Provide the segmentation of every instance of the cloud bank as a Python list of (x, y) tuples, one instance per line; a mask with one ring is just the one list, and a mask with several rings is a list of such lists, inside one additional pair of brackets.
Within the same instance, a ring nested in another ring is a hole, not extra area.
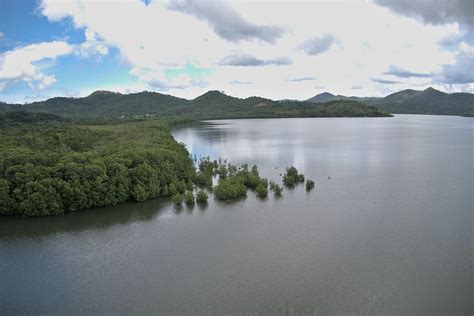
[[(43, 94), (55, 95), (59, 88), (80, 91), (81, 96), (94, 88), (125, 92), (144, 90), (162, 91), (186, 98), (193, 98), (209, 90), (223, 90), (230, 94), (241, 97), (257, 95), (275, 99), (306, 99), (324, 89), (334, 94), (366, 96), (379, 96), (401, 89), (428, 86), (447, 91), (452, 90), (474, 91), (472, 72), (466, 71), (474, 67), (471, 48), (473, 36), (468, 14), (472, 1), (408, 1), (366, 0), (314, 2), (295, 2), (203, 1), (192, 0), (160, 1), (118, 1), (114, 2), (77, 0), (73, 1), (40, 0), (38, 12), (51, 23), (64, 26), (64, 34), (54, 34), (68, 48), (53, 57), (35, 58), (17, 53), (30, 44), (24, 44), (0, 53), (0, 88), (8, 92), (18, 83), (26, 83)], [(76, 87), (60, 81), (65, 77), (55, 72), (61, 69), (64, 61), (94, 68), (86, 73), (112, 80), (99, 87), (88, 86), (88, 77), (74, 79)], [(79, 41), (68, 38), (68, 30), (85, 36)], [(113, 82), (115, 64), (121, 71), (119, 78), (124, 82)], [(21, 61), (11, 62), (10, 54), (22, 57)], [(52, 40), (45, 40), (31, 45), (48, 45)], [(4, 41), (13, 42), (6, 33)]]
[(467, 28), (470, 33), (474, 30), (474, 1), (470, 0), (451, 0), (447, 1), (433, 0), (420, 0), (416, 1), (412, 0), (375, 0), (376, 3), (389, 9), (399, 14), (414, 18), (428, 24), (438, 25), (450, 23), (457, 23), (463, 27)]

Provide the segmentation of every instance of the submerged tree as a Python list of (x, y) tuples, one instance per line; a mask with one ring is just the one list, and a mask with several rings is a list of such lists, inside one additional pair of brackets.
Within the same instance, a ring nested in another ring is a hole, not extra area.
[(280, 197), (282, 194), (283, 188), (279, 185), (273, 181), (271, 181), (270, 184), (270, 190), (272, 190), (273, 191), (275, 196), (278, 197)]
[(201, 190), (199, 191), (198, 192), (196, 198), (197, 203), (200, 204), (206, 204), (208, 201), (208, 195), (205, 190)]
[(259, 184), (256, 188), (255, 190), (258, 196), (258, 197), (263, 198), (267, 197), (268, 193), (268, 191), (266, 187), (262, 184)]
[(215, 195), (218, 200), (227, 200), (236, 199), (241, 197), (245, 197), (247, 193), (247, 189), (240, 179), (237, 177), (231, 177), (233, 178), (228, 178), (220, 180), (217, 186), (215, 187), (214, 192)]
[(180, 193), (176, 193), (176, 194), (172, 196), (172, 200), (174, 204), (178, 206), (182, 205), (183, 201), (183, 197)]
[(283, 176), (283, 181), (284, 185), (290, 187), (294, 187), (296, 184), (304, 182), (305, 179), (303, 174), (299, 174), (296, 168), (292, 166), (293, 167), (287, 167), (286, 172)]
[(194, 206), (195, 202), (195, 198), (193, 192), (191, 191), (187, 191), (184, 197), (184, 201), (187, 206)]

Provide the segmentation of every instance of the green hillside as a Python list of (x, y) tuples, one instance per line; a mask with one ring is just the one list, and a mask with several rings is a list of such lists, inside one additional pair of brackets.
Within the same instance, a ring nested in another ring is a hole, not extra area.
[(168, 95), (148, 91), (131, 94), (122, 94), (105, 91), (97, 91), (84, 98), (72, 98), (58, 97), (49, 99), (45, 101), (22, 105), (6, 104), (0, 104), (0, 109), (6, 112), (12, 111), (35, 112), (54, 114), (71, 119), (110, 119), (123, 118), (158, 117), (200, 119), (223, 118), (281, 117), (313, 117), (336, 116), (390, 116), (380, 109), (349, 100), (333, 101), (321, 104), (316, 104), (311, 102), (275, 101), (259, 97), (251, 97), (243, 99), (230, 96), (218, 91), (210, 91), (192, 100), (188, 100)]
[(405, 90), (388, 96), (378, 102), (379, 106), (387, 111), (394, 113), (432, 114), (445, 115), (466, 115), (469, 113), (474, 111), (474, 95), (467, 93), (454, 93), (450, 94), (442, 92), (432, 88), (421, 91), (411, 90)]
[(350, 97), (339, 95), (334, 95), (326, 92), (317, 95), (307, 100), (309, 102), (313, 102), (317, 103), (329, 100), (352, 100), (369, 105), (376, 106), (390, 113), (401, 114), (427, 114), (450, 115), (473, 116), (474, 110), (474, 94), (466, 93), (454, 93), (448, 94), (432, 88), (420, 91), (409, 89), (403, 90), (389, 95), (383, 98), (357, 97), (352, 96)]

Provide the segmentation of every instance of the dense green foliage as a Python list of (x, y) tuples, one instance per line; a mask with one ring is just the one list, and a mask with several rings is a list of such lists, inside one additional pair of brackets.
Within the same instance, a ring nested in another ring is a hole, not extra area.
[(256, 188), (255, 190), (257, 194), (260, 198), (264, 198), (268, 196), (268, 189), (263, 184), (259, 184)]
[(198, 171), (195, 178), (195, 183), (198, 187), (203, 188), (212, 188), (212, 174), (206, 174), (201, 171)]
[(216, 187), (215, 186), (214, 193), (218, 200), (231, 200), (247, 196), (247, 189), (239, 177), (232, 177), (231, 178), (221, 179)]
[(195, 198), (194, 195), (192, 191), (187, 191), (185, 195), (184, 196), (184, 201), (187, 206), (194, 206), (195, 202)]
[(217, 161), (210, 161), (209, 157), (204, 158), (199, 161), (198, 169), (199, 169), (194, 180), (194, 182), (198, 187), (212, 189), (213, 183), (212, 179), (216, 172), (214, 171), (218, 168), (218, 164)]
[(308, 191), (312, 190), (315, 186), (315, 182), (312, 180), (308, 179), (306, 180), (306, 184), (305, 186), (307, 191)]
[(388, 114), (375, 107), (368, 106), (354, 101), (347, 100), (330, 102), (323, 104), (317, 104), (310, 102), (278, 101), (257, 97), (251, 97), (243, 99), (232, 97), (218, 91), (210, 91), (192, 100), (188, 100), (153, 92), (145, 92), (130, 94), (123, 94), (104, 91), (97, 91), (87, 97), (81, 98), (73, 98), (57, 97), (45, 101), (22, 105), (14, 104), (0, 104), (0, 111), (21, 111), (49, 113), (72, 119), (106, 119), (147, 117), (152, 116), (183, 120), (230, 118), (316, 117), (328, 117), (354, 116), (358, 117), (373, 116), (388, 116)]
[(160, 121), (146, 121), (121, 124), (91, 125), (73, 125), (57, 124), (40, 126), (28, 124), (0, 129), (0, 214), (8, 214), (24, 216), (39, 216), (55, 214), (94, 207), (109, 206), (131, 200), (140, 201), (161, 196), (172, 196), (192, 188), (195, 171), (193, 164), (184, 146), (176, 142), (172, 137), (166, 124)]
[(246, 195), (248, 189), (256, 191), (258, 195), (263, 197), (267, 195), (268, 181), (267, 179), (260, 177), (257, 166), (254, 165), (251, 170), (248, 169), (248, 165), (245, 164), (239, 167), (231, 164), (221, 164), (215, 168), (216, 172), (219, 176), (219, 181), (217, 185), (214, 189), (214, 194), (218, 200), (229, 200), (247, 196)]
[(271, 190), (275, 193), (273, 194), (277, 197), (280, 197), (282, 195), (283, 189), (282, 187), (273, 181), (270, 181), (270, 190)]
[(196, 196), (196, 202), (199, 204), (206, 204), (208, 201), (208, 194), (203, 190), (199, 190)]
[(285, 186), (292, 187), (299, 183), (304, 183), (305, 179), (303, 174), (299, 174), (296, 168), (292, 166), (293, 167), (287, 167), (286, 172), (283, 176), (283, 182)]
[(25, 123), (30, 124), (48, 124), (52, 122), (60, 122), (65, 120), (61, 117), (56, 115), (44, 113), (27, 112), (23, 112), (0, 112), (0, 128), (3, 128), (11, 126), (18, 126)]
[(182, 194), (178, 192), (179, 193), (174, 194), (171, 199), (172, 199), (173, 203), (178, 206), (181, 206), (183, 202), (183, 196)]

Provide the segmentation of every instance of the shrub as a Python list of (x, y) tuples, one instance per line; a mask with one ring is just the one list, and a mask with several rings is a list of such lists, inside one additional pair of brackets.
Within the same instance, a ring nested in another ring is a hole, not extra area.
[(215, 168), (217, 168), (217, 164), (215, 161), (213, 162), (210, 161), (209, 157), (205, 157), (207, 158), (201, 158), (199, 162), (199, 166), (198, 167), (200, 172), (204, 173), (202, 174), (212, 175), (214, 171)]
[(282, 194), (283, 188), (276, 183), (272, 181), (270, 183), (270, 190), (272, 190), (273, 191), (275, 196), (280, 197)]
[(256, 188), (255, 190), (258, 196), (258, 197), (263, 198), (267, 197), (268, 193), (268, 191), (266, 187), (262, 184), (259, 184)]
[(212, 174), (207, 174), (200, 171), (198, 172), (197, 172), (194, 182), (198, 187), (203, 188), (212, 188)]
[(223, 179), (227, 178), (228, 174), (228, 170), (226, 166), (227, 165), (220, 165), (218, 169), (217, 170), (217, 174), (219, 175), (219, 179)]
[(265, 179), (260, 177), (259, 174), (257, 166), (254, 165), (251, 170), (250, 172), (248, 169), (248, 164), (247, 166), (246, 164), (242, 166), (241, 170), (236, 173), (236, 177), (237, 176), (242, 179), (243, 184), (249, 189), (254, 190), (256, 189), (258, 185), (262, 184), (265, 188), (268, 187), (268, 181)]
[(184, 197), (184, 201), (187, 206), (194, 206), (195, 203), (195, 199), (194, 195), (192, 191), (187, 191)]
[(197, 203), (202, 204), (206, 204), (208, 200), (208, 195), (205, 190), (200, 190), (197, 194), (196, 199)]
[(313, 180), (307, 179), (306, 182), (306, 190), (309, 191), (313, 189), (315, 185), (315, 182)]
[(178, 206), (182, 205), (183, 200), (183, 196), (179, 193), (176, 193), (176, 194), (172, 196), (172, 200), (174, 204)]
[(242, 182), (240, 178), (236, 177), (229, 178), (220, 180), (214, 191), (215, 196), (219, 200), (229, 200), (238, 198), (246, 196), (247, 189)]
[(303, 174), (299, 174), (296, 168), (294, 167), (287, 167), (286, 172), (283, 176), (283, 181), (284, 185), (290, 187), (294, 187), (296, 184), (304, 182), (305, 179)]

